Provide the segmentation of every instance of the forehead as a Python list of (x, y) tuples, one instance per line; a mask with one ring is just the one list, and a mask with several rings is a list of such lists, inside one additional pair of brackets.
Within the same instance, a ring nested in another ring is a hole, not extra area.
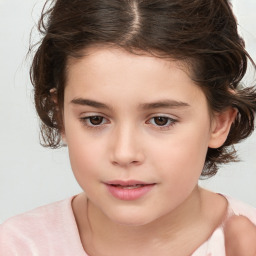
[(125, 49), (114, 45), (104, 44), (95, 44), (97, 45), (92, 45), (80, 51), (73, 57), (69, 56), (67, 60), (67, 72), (71, 66), (78, 65), (82, 62), (85, 63), (85, 60), (92, 67), (105, 61), (109, 61), (113, 63), (114, 61), (119, 62), (124, 59), (128, 62), (133, 63), (145, 62), (142, 64), (148, 66), (153, 63), (157, 63), (170, 68), (174, 66), (186, 72), (188, 76), (192, 77), (193, 75), (194, 62), (188, 58), (183, 58), (183, 60), (178, 60), (177, 58), (169, 56), (161, 52), (153, 51), (153, 50), (149, 52), (141, 50), (129, 49)]
[(145, 53), (133, 54), (122, 49), (106, 47), (92, 47), (84, 51), (82, 58), (69, 58), (67, 68), (67, 77), (66, 90), (74, 97), (80, 97), (80, 95), (92, 95), (96, 93), (99, 96), (109, 97), (114, 100), (116, 96), (126, 99), (127, 95), (131, 95), (134, 100), (143, 101), (155, 101), (159, 98), (174, 98), (181, 101), (188, 100), (192, 100), (198, 96), (203, 94), (202, 90), (195, 84), (191, 78), (191, 72), (188, 67), (188, 63), (169, 58), (160, 58)]

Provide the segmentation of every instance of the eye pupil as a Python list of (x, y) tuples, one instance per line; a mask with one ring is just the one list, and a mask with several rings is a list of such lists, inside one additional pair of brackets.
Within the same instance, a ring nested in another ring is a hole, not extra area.
[(90, 117), (90, 120), (91, 124), (96, 125), (100, 125), (102, 123), (103, 119), (103, 117), (97, 116), (93, 116), (95, 117)]
[(162, 126), (166, 125), (168, 122), (168, 118), (164, 117), (155, 117), (154, 120), (157, 125)]

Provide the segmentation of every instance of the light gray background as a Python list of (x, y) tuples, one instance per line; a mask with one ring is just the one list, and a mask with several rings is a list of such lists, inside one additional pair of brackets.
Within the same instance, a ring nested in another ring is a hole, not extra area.
[[(39, 135), (38, 120), (33, 107), (32, 87), (29, 80), (29, 69), (30, 59), (25, 59), (28, 48), (30, 31), (37, 21), (44, 1), (34, 0), (0, 0), (0, 119), (0, 222), (12, 216), (44, 204), (65, 198), (81, 191), (73, 177), (69, 163), (67, 149), (52, 150), (43, 148), (39, 144)], [(238, 146), (239, 154), (243, 162), (229, 165), (221, 170), (217, 176), (209, 180), (200, 182), (201, 185), (218, 192), (230, 195), (251, 204), (256, 207), (256, 132), (250, 138)], [(256, 0), (233, 0), (234, 9), (240, 25), (239, 29), (246, 40), (247, 49), (255, 61), (256, 59), (256, 33), (255, 24)], [(252, 71), (246, 80), (252, 81)], [(35, 30), (32, 37), (36, 40), (37, 34)]]

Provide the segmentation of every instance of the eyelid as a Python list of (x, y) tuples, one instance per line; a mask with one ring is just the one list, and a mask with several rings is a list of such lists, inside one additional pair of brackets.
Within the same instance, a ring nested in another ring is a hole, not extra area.
[(159, 113), (155, 113), (150, 115), (147, 117), (147, 120), (158, 117), (162, 117), (177, 121), (178, 121), (178, 117), (174, 115), (168, 114), (163, 114), (161, 113), (157, 114)]
[[(175, 125), (178, 121), (178, 119), (177, 118), (173, 118), (173, 117), (166, 114), (156, 114), (151, 116), (147, 119), (146, 124), (149, 124), (153, 126), (153, 128), (163, 130), (168, 130)], [(158, 117), (162, 117), (168, 119), (169, 123), (169, 124), (165, 125), (161, 125), (153, 124), (149, 121), (155, 118), (157, 118)]]
[[(84, 126), (89, 129), (100, 129), (104, 127), (105, 125), (110, 123), (109, 119), (104, 116), (103, 114), (99, 113), (95, 113), (89, 112), (91, 113), (85, 113), (87, 114), (83, 113), (79, 118), (79, 119)], [(89, 124), (88, 121), (91, 120), (89, 119), (94, 117), (99, 117), (104, 118), (102, 119), (106, 121), (105, 122), (98, 125)]]
[(81, 112), (83, 113), (79, 114), (79, 118), (84, 119), (92, 117), (97, 117), (95, 116), (99, 117), (102, 117), (107, 119), (111, 119), (104, 114), (105, 113), (97, 112)]

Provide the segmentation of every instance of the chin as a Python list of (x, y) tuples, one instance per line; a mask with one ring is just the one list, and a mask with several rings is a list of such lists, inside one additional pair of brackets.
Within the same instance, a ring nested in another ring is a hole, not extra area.
[(127, 210), (122, 209), (122, 211), (117, 211), (113, 213), (109, 213), (108, 216), (109, 219), (113, 222), (119, 225), (126, 226), (134, 227), (139, 226), (143, 226), (153, 222), (157, 219), (157, 217), (150, 215), (148, 211), (147, 213), (144, 209), (144, 212), (135, 211)]

